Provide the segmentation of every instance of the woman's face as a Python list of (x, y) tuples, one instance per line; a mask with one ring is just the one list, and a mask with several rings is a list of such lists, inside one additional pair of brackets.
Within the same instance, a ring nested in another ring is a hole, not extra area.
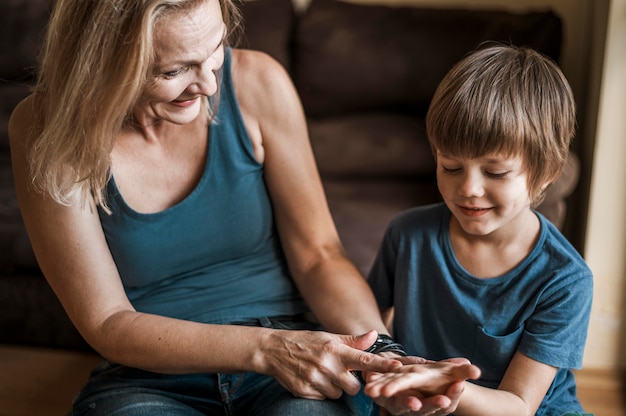
[(143, 126), (150, 125), (162, 120), (182, 125), (194, 121), (201, 112), (203, 99), (216, 93), (217, 89), (216, 71), (222, 66), (224, 58), (224, 41), (226, 30), (218, 0), (202, 1), (197, 7), (163, 16), (156, 24), (154, 38), (155, 64), (152, 78), (144, 90), (141, 98), (134, 110), (136, 122)]

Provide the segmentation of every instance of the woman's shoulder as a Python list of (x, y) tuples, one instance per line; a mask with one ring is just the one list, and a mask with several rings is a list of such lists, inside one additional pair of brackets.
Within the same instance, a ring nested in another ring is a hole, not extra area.
[(243, 49), (231, 49), (231, 70), (233, 82), (236, 90), (245, 91), (245, 95), (249, 97), (256, 97), (261, 100), (266, 100), (269, 96), (280, 93), (291, 81), (288, 73), (278, 61), (265, 52)]
[[(289, 75), (279, 62), (264, 52), (238, 49), (231, 49), (231, 78), (237, 101), (245, 123), (254, 143), (265, 145), (268, 139), (275, 137), (293, 137), (293, 131), (287, 132), (287, 126), (293, 126), (296, 119), (304, 123), (304, 118), (299, 97)], [(261, 136), (261, 132), (268, 133)], [(300, 130), (295, 133), (300, 134)]]
[(239, 74), (253, 75), (262, 76), (267, 74), (267, 72), (280, 71), (284, 71), (284, 69), (280, 63), (274, 58), (265, 52), (255, 50), (247, 49), (231, 48), (231, 55), (233, 72)]

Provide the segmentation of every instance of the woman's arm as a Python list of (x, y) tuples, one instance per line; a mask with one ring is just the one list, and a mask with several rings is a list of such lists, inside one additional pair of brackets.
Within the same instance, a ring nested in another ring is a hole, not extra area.
[[(233, 70), (238, 100), (259, 161), (264, 164), (265, 176), (272, 200), (279, 232), (291, 273), (301, 293), (319, 321), (330, 331), (349, 334), (360, 334), (372, 329), (387, 334), (371, 290), (355, 266), (346, 256), (330, 214), (309, 141), (305, 118), (300, 101), (288, 75), (280, 65), (266, 55), (258, 52), (233, 50)], [(259, 70), (261, 80), (251, 81), (252, 68)]]

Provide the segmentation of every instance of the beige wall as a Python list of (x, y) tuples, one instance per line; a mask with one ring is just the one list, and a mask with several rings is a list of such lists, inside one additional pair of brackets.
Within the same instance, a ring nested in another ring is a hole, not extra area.
[(624, 326), (625, 322), (624, 302), (626, 267), (626, 65), (626, 0), (612, 0), (609, 10), (607, 32), (601, 78), (595, 152), (591, 181), (589, 212), (585, 257), (594, 272), (595, 284), (592, 320), (584, 365), (590, 367), (605, 367), (618, 366), (626, 369)]
[[(619, 351), (626, 352), (625, 317), (624, 305), (626, 265), (626, 59), (626, 0), (348, 0), (363, 3), (425, 5), (443, 7), (490, 7), (505, 8), (516, 11), (551, 8), (564, 20), (564, 41), (561, 65), (573, 88), (579, 108), (579, 150), (583, 161), (582, 184), (584, 201), (587, 197), (587, 188), (590, 196), (588, 223), (583, 227), (584, 255), (594, 273), (595, 285), (592, 317), (584, 363), (585, 368), (626, 368), (626, 356)], [(297, 6), (304, 10), (309, 0), (294, 0)], [(581, 212), (582, 218), (588, 209), (586, 205)], [(580, 218), (575, 218), (581, 225), (586, 223)]]

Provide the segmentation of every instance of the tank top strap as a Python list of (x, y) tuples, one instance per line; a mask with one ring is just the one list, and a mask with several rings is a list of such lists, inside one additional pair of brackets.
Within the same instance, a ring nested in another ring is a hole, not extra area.
[(243, 163), (250, 163), (256, 166), (260, 165), (255, 158), (251, 139), (247, 131), (237, 99), (232, 74), (232, 48), (226, 47), (224, 63), (219, 73), (220, 81), (220, 89), (217, 96), (211, 98), (211, 106), (217, 106), (217, 113), (210, 127), (210, 140), (214, 142), (210, 150), (218, 153), (219, 159), (225, 160), (229, 159)]

